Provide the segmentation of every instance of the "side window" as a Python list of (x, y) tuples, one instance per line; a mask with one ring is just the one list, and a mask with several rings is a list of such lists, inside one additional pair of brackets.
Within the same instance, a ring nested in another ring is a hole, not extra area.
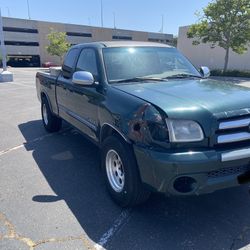
[(75, 64), (76, 59), (78, 54), (78, 49), (71, 49), (66, 55), (66, 57), (65, 57), (62, 69), (63, 71), (63, 76), (67, 78), (70, 78), (72, 76), (73, 68)]
[(76, 71), (87, 71), (93, 74), (94, 78), (97, 79), (98, 77), (98, 73), (96, 59), (96, 54), (94, 50), (92, 49), (83, 49), (78, 60), (76, 68)]

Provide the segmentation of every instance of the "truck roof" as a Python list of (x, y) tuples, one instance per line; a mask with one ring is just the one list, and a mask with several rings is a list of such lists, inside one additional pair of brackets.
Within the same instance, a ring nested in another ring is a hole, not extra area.
[(99, 42), (101, 43), (106, 47), (116, 47), (133, 46), (133, 47), (140, 46), (146, 46), (163, 47), (172, 47), (166, 44), (153, 42), (131, 41), (105, 41), (103, 42)]
[(80, 44), (73, 46), (76, 47), (94, 46), (103, 47), (173, 47), (171, 46), (166, 44), (154, 42), (133, 41), (100, 41), (98, 42), (93, 42)]

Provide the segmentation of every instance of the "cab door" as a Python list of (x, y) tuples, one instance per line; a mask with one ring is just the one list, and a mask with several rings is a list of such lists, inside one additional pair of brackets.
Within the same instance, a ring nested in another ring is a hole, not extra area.
[[(101, 93), (97, 91), (96, 85), (90, 86), (85, 86), (74, 84), (71, 79), (71, 84), (67, 87), (69, 92), (67, 100), (67, 108), (66, 112), (69, 117), (70, 115), (70, 123), (71, 123), (85, 134), (96, 141), (98, 141), (98, 137), (97, 133), (98, 129), (98, 107), (103, 97)], [(95, 81), (99, 81), (99, 76), (97, 60), (97, 52), (92, 48), (83, 48), (80, 54), (76, 64), (75, 71), (87, 71), (93, 74)]]

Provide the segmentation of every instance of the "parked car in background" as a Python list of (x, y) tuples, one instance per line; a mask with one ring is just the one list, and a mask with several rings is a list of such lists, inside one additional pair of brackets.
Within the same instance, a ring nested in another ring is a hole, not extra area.
[(62, 69), (53, 74), (39, 71), (36, 76), (36, 85), (38, 98), (41, 102), (41, 109), (43, 124), (47, 132), (55, 132), (61, 129), (62, 118), (78, 129), (91, 141), (100, 147), (101, 155), (101, 164), (108, 191), (114, 200), (123, 207), (132, 206), (145, 201), (149, 196), (151, 192), (158, 192), (170, 195), (196, 195), (208, 193), (221, 189), (238, 186), (249, 181), (250, 161), (250, 89), (209, 79), (209, 69), (203, 66), (198, 71), (176, 48), (162, 44), (141, 42), (99, 42), (77, 45), (70, 48), (65, 58)]
[(8, 58), (7, 65), (13, 67), (40, 67), (40, 56), (32, 55), (8, 55)]
[(58, 66), (58, 65), (52, 62), (44, 62), (43, 64), (42, 62), (42, 67), (47, 68), (51, 67), (55, 67)]

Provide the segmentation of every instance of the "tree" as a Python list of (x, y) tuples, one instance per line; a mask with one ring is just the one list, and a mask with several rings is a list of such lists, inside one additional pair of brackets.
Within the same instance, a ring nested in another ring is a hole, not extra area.
[(51, 55), (56, 56), (57, 56), (60, 58), (60, 62), (62, 63), (64, 54), (66, 53), (70, 46), (70, 45), (67, 40), (67, 37), (65, 32), (58, 32), (51, 28), (50, 31), (50, 32), (47, 36), (47, 37), (49, 41), (49, 46), (46, 47), (47, 52)]
[(209, 3), (207, 7), (203, 9), (203, 14), (200, 18), (198, 22), (190, 27), (187, 34), (187, 38), (194, 38), (193, 44), (197, 45), (201, 43), (212, 43), (212, 48), (216, 45), (225, 49), (224, 73), (228, 67), (229, 55), (230, 47), (235, 53), (242, 54), (247, 51), (247, 46), (250, 41), (250, 0), (214, 0)]

